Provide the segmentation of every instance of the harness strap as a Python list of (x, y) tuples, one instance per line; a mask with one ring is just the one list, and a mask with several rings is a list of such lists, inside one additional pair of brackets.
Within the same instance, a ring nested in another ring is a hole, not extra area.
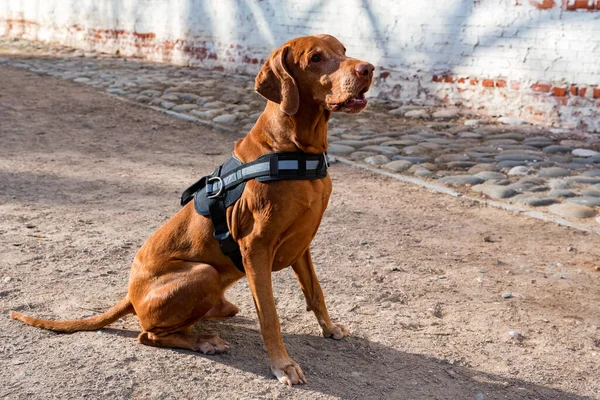
[[(209, 206), (210, 217), (213, 223), (214, 229), (213, 235), (218, 241), (222, 252), (231, 259), (238, 270), (245, 272), (244, 266), (243, 265), (241, 253), (238, 245), (231, 235), (228, 226), (226, 216), (226, 209), (223, 196), (215, 197), (210, 198), (208, 202)], [(220, 172), (221, 167), (218, 168), (217, 177)]]
[(213, 180), (209, 179), (206, 183), (206, 188), (207, 196), (212, 196), (216, 195), (220, 192), (224, 192), (242, 183), (251, 179), (255, 179), (261, 182), (266, 182), (276, 180), (294, 180), (317, 179), (323, 178), (327, 174), (326, 169), (329, 165), (326, 153), (316, 155), (312, 155), (304, 153), (272, 153), (260, 157), (255, 161), (245, 164), (225, 174), (218, 179)]
[(202, 192), (197, 195), (204, 195), (208, 205), (208, 211), (214, 227), (213, 235), (218, 241), (222, 252), (231, 259), (238, 270), (245, 273), (240, 250), (238, 244), (231, 235), (227, 222), (226, 213), (227, 206), (233, 203), (225, 204), (225, 198), (228, 191), (249, 180), (255, 179), (261, 182), (266, 182), (278, 180), (312, 180), (324, 178), (327, 174), (327, 169), (329, 165), (326, 153), (316, 155), (303, 153), (272, 153), (261, 156), (256, 160), (233, 169), (222, 174), (223, 164), (210, 175), (202, 178), (184, 191), (180, 202), (182, 206), (189, 202), (197, 192)]

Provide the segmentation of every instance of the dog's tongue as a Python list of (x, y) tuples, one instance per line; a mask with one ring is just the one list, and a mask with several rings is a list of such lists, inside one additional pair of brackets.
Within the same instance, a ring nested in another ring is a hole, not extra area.
[(345, 108), (355, 108), (364, 106), (367, 102), (367, 101), (363, 92), (355, 97), (350, 99), (343, 104), (344, 109)]

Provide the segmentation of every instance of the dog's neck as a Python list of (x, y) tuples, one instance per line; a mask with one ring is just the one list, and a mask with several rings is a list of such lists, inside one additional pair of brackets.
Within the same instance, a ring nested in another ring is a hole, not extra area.
[(238, 140), (233, 153), (244, 162), (249, 162), (264, 154), (275, 152), (304, 152), (314, 154), (322, 153), (327, 151), (327, 126), (331, 112), (323, 107), (300, 107), (297, 113), (290, 116), (281, 111), (278, 104), (268, 101), (265, 110), (256, 123), (245, 138)]

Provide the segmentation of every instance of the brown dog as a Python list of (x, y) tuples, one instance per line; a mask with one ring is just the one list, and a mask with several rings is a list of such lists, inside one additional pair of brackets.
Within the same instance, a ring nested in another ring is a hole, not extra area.
[[(146, 241), (134, 259), (130, 276), (128, 294), (116, 305), (103, 314), (82, 320), (60, 321), (43, 320), (12, 312), (10, 317), (30, 325), (61, 332), (70, 332), (99, 329), (130, 313), (137, 314), (143, 331), (138, 338), (141, 343), (152, 346), (182, 348), (211, 354), (228, 351), (228, 343), (215, 336), (195, 336), (191, 334), (191, 326), (199, 320), (232, 317), (239, 309), (224, 298), (224, 293), (231, 285), (244, 276), (222, 252), (212, 233), (213, 228), (211, 220), (198, 214), (190, 202)], [(272, 373), (283, 383), (289, 385), (306, 382), (302, 369), (289, 357), (283, 342), (272, 289), (271, 273), (292, 265), (306, 299), (308, 309), (313, 311), (325, 337), (340, 339), (349, 334), (344, 327), (331, 321), (310, 255), (309, 246), (318, 229), (331, 192), (331, 179), (327, 177), (315, 180), (285, 180), (263, 183), (252, 180), (248, 181), (242, 196), (235, 204), (227, 209), (227, 221), (233, 237), (239, 244), (247, 277), (257, 310), (263, 339), (270, 358)], [(317, 154), (327, 151), (327, 122), (332, 112), (359, 113), (366, 105), (365, 93), (371, 85), (374, 68), (371, 64), (345, 56), (345, 47), (333, 36), (320, 35), (298, 38), (288, 42), (272, 54), (257, 76), (255, 90), (268, 100), (265, 110), (247, 136), (236, 143), (233, 154), (245, 164), (271, 152), (301, 152)]]

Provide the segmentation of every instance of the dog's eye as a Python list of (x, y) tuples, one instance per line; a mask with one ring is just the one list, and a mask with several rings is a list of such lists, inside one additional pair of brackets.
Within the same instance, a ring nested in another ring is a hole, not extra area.
[(318, 62), (322, 60), (321, 55), (317, 53), (318, 54), (314, 54), (311, 58), (310, 61), (313, 62)]

